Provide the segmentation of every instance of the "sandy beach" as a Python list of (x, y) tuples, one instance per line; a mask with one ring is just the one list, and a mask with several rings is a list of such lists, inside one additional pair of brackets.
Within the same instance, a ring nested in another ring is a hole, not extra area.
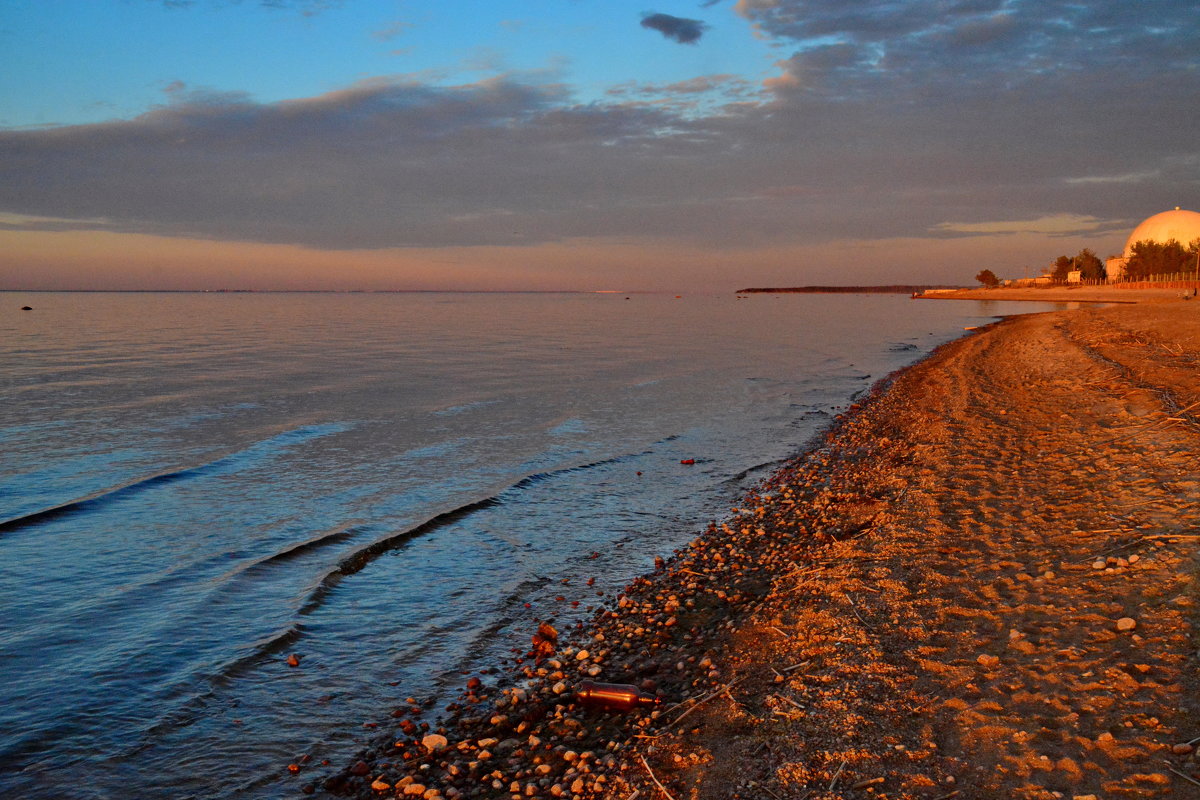
[[(533, 632), (521, 646), (541, 649), (483, 676), (465, 676), (462, 698), (443, 714), (411, 701), (380, 712), (378, 735), (353, 764), (295, 768), (296, 791), (361, 797), (866, 798), (1200, 798), (1200, 642), (1196, 641), (1200, 424), (1200, 302), (1159, 302), (1014, 317), (974, 332), (892, 378), (841, 417), (821, 443), (789, 464), (651, 575), (637, 580), (581, 630)], [(636, 685), (663, 698), (658, 710), (600, 713), (572, 703), (572, 688), (585, 678)]]

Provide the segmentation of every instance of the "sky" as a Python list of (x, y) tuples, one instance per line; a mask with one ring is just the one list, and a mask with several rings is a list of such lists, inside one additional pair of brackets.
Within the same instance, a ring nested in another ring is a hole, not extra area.
[(1056, 257), (1088, 246), (1102, 257), (1116, 253), (1141, 219), (1176, 206), (1200, 211), (1200, 4), (1189, 0), (455, 0), (0, 0), (0, 289), (400, 289), (732, 291), (745, 286), (969, 282), (984, 267), (1005, 278), (1037, 273)]

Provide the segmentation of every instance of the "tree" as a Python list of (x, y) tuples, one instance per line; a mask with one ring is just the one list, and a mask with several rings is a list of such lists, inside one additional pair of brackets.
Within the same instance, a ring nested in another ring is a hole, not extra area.
[(1072, 270), (1072, 260), (1069, 256), (1061, 255), (1055, 260), (1051, 276), (1056, 283), (1062, 283), (1066, 282), (1068, 273)]
[(1105, 274), (1104, 265), (1094, 252), (1088, 248), (1083, 248), (1075, 258), (1075, 268), (1081, 272), (1081, 278), (1084, 280), (1098, 280), (1103, 278)]
[(988, 288), (994, 288), (999, 285), (999, 280), (993, 272), (989, 269), (984, 269), (975, 276), (975, 280), (976, 280)]

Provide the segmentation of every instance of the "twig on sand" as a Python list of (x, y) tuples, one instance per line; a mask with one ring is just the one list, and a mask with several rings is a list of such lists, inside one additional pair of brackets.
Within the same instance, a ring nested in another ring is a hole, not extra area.
[(773, 695), (783, 701), (788, 703), (798, 709), (802, 711), (808, 710), (802, 705), (796, 701), (783, 695)]
[(834, 775), (827, 790), (832, 792), (843, 770), (847, 763), (847, 761), (843, 760)]
[(1131, 547), (1137, 546), (1146, 538), (1151, 537), (1144, 535), (1134, 540), (1121, 545), (1114, 549), (1082, 559), (1074, 563), (1085, 563), (1093, 561), (1115, 555)]
[(850, 786), (850, 790), (859, 790), (867, 787), (881, 784), (885, 782), (885, 778), (881, 777), (872, 778), (861, 780)]
[(857, 608), (857, 605), (851, 596), (847, 592), (843, 592), (843, 594), (849, 602), (854, 615), (862, 624), (867, 630), (873, 630), (870, 624), (862, 617)]
[(643, 765), (654, 783), (669, 800), (675, 800), (669, 792), (657, 778), (643, 755), (638, 755)]
[(936, 799), (937, 800), (948, 800), (960, 794), (960, 790), (955, 790), (951, 792)]
[(1167, 769), (1171, 772), (1195, 785), (1200, 786), (1200, 782), (1188, 775), (1176, 769), (1168, 764)]
[[(1176, 418), (1168, 417), (1152, 424), (1140, 427), (1139, 430), (1127, 435), (1114, 438), (1101, 443), (1101, 445), (1111, 444), (1133, 438), (1153, 430), (1173, 421)], [(1177, 414), (1183, 414), (1195, 408), (1200, 405), (1200, 400), (1174, 412)]]
[[(716, 697), (726, 692), (743, 679), (739, 678), (719, 688), (697, 701), (666, 727), (668, 730), (676, 725), (688, 715), (703, 704)], [(672, 710), (679, 708), (678, 704)]]

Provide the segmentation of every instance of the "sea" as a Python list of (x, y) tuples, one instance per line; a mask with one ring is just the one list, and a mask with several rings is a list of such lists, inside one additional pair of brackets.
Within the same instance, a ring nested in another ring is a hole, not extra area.
[[(998, 316), (1059, 307), (1031, 303), (923, 302), (886, 294), (358, 293), (7, 293), (0, 302), (0, 797), (37, 799), (297, 797), (304, 782), (343, 766), (406, 697), (430, 704), (432, 717), (473, 676), (526, 649), (539, 618), (570, 629), (728, 510), (748, 488), (817, 440), (838, 413), (886, 375)], [(299, 775), (286, 768), (309, 756)]]

